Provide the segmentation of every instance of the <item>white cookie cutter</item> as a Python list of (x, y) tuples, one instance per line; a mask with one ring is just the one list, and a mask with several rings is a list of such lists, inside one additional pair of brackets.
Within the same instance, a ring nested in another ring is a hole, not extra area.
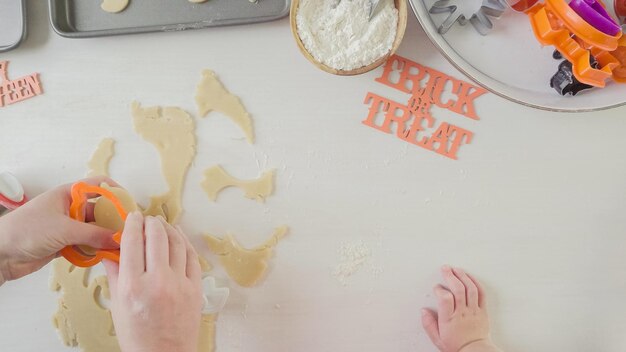
[(12, 174), (8, 172), (2, 172), (0, 175), (0, 206), (12, 210), (24, 204), (27, 200), (22, 186), (18, 179)]
[(225, 287), (217, 287), (214, 277), (207, 276), (202, 279), (203, 291), (204, 304), (202, 310), (202, 314), (214, 314), (220, 312), (224, 307), (228, 299), (230, 292), (229, 288)]

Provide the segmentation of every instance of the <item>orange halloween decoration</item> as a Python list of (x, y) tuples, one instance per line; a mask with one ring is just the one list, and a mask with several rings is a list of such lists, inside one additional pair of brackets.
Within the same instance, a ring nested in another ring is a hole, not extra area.
[(0, 107), (1, 107), (22, 101), (43, 93), (39, 79), (38, 73), (34, 73), (30, 75), (13, 80), (9, 80), (8, 75), (8, 61), (0, 61)]

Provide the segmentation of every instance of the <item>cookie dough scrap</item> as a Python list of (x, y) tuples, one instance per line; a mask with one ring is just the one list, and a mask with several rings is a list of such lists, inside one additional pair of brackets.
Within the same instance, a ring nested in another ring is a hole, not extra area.
[(110, 311), (100, 305), (97, 300), (101, 294), (108, 299), (108, 284), (105, 276), (96, 277), (87, 286), (86, 282), (89, 275), (90, 268), (77, 268), (62, 257), (53, 261), (53, 274), (51, 285), (52, 291), (62, 291), (62, 295), (58, 302), (58, 309), (53, 318), (53, 324), (58, 330), (64, 343), (68, 346), (79, 347), (86, 352), (116, 352), (120, 350), (114, 330)]
[(88, 170), (87, 176), (90, 177), (102, 175), (105, 176), (109, 176), (109, 163), (114, 155), (114, 149), (115, 141), (110, 138), (104, 138), (99, 144), (96, 150), (88, 162)]
[(227, 234), (225, 238), (221, 239), (210, 235), (205, 235), (204, 238), (210, 251), (218, 256), (229, 277), (241, 286), (246, 287), (251, 287), (257, 284), (264, 276), (268, 268), (268, 262), (272, 256), (276, 245), (288, 232), (288, 226), (281, 226), (275, 230), (271, 238), (261, 245), (252, 249), (243, 248), (235, 239), (232, 234)]
[(202, 73), (202, 79), (198, 86), (195, 99), (200, 116), (205, 117), (210, 111), (218, 111), (230, 117), (244, 132), (247, 140), (250, 144), (254, 143), (254, 135), (251, 117), (243, 105), (238, 97), (230, 93), (221, 83), (214, 72), (210, 70), (204, 70)]
[(103, 0), (101, 4), (101, 8), (105, 11), (111, 13), (117, 13), (123, 11), (128, 6), (129, 2), (129, 0)]
[(264, 203), (265, 198), (272, 194), (274, 186), (274, 179), (275, 171), (271, 170), (264, 173), (258, 178), (253, 180), (240, 180), (227, 173), (221, 166), (217, 165), (208, 169), (204, 172), (204, 178), (200, 185), (212, 201), (216, 200), (219, 193), (224, 189), (228, 187), (236, 187), (243, 190), (245, 197)]
[(196, 152), (195, 124), (190, 115), (180, 108), (174, 107), (162, 107), (158, 106), (143, 108), (135, 101), (132, 105), (132, 112), (135, 130), (142, 138), (156, 147), (161, 159), (162, 172), (169, 189), (165, 194), (151, 197), (151, 202), (144, 214), (156, 216), (161, 215), (171, 223), (175, 223), (182, 212), (182, 191), (187, 172)]

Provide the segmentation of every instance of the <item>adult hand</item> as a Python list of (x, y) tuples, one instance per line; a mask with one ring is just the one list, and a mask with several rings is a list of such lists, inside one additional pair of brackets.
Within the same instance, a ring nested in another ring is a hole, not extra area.
[(115, 328), (122, 351), (129, 352), (158, 352), (165, 351), (188, 352), (197, 352), (202, 305), (201, 270), (197, 254), (184, 234), (165, 222), (162, 218), (148, 217), (144, 218), (139, 212), (133, 212), (127, 218), (122, 236), (120, 265), (109, 261), (104, 261), (110, 286), (111, 296), (111, 309)]
[[(69, 209), (71, 202), (71, 184), (57, 187), (34, 198), (21, 207), (4, 216), (0, 217), (0, 284), (7, 280), (13, 280), (24, 276), (38, 270), (57, 256), (58, 251), (69, 245), (86, 245), (91, 247), (108, 249), (120, 247), (112, 239), (113, 232), (107, 229), (90, 224), (73, 220), (69, 216)], [(111, 179), (104, 177), (93, 177), (81, 181), (94, 185), (99, 185), (103, 182), (118, 186)], [(87, 220), (93, 219), (93, 208), (89, 208), (86, 215)]]
[(447, 286), (439, 285), (435, 286), (434, 293), (437, 298), (438, 312), (428, 309), (422, 309), (422, 323), (425, 330), (430, 339), (441, 352), (490, 352), (499, 350), (492, 342), (489, 335), (490, 330), (488, 316), (485, 304), (485, 294), (479, 282), (461, 269), (445, 266), (440, 270)]

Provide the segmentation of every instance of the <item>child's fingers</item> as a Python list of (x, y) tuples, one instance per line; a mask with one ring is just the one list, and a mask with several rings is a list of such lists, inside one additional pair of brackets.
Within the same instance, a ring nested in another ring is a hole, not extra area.
[(453, 272), (458, 279), (464, 284), (466, 290), (467, 302), (468, 307), (473, 308), (479, 308), (479, 301), (478, 303), (479, 296), (477, 287), (475, 284), (462, 269), (458, 268), (453, 268)]
[(443, 266), (441, 270), (445, 281), (449, 289), (452, 293), (454, 295), (455, 307), (457, 310), (467, 306), (466, 297), (466, 290), (464, 285), (454, 274), (449, 266)]
[(122, 248), (120, 256), (120, 276), (128, 275), (131, 280), (145, 272), (145, 249), (143, 221), (143, 215), (138, 212), (133, 212), (127, 216), (120, 246)]
[(198, 282), (202, 279), (202, 272), (199, 261), (198, 255), (190, 241), (179, 226), (177, 226), (178, 231), (182, 236), (185, 242), (186, 250), (186, 273), (187, 277), (193, 281)]
[(480, 308), (484, 308), (485, 304), (486, 297), (485, 292), (481, 284), (474, 276), (467, 273), (466, 274), (472, 282), (473, 282), (477, 289), (478, 295), (478, 305)]
[(186, 271), (187, 249), (185, 241), (182, 234), (172, 226), (166, 222), (164, 218), (159, 216), (158, 218), (161, 223), (167, 232), (169, 252), (169, 262), (170, 266), (174, 272), (181, 275), (185, 275)]
[(422, 325), (425, 331), (433, 343), (439, 350), (443, 351), (443, 345), (441, 341), (438, 324), (438, 320), (437, 313), (429, 309), (423, 308), (422, 311)]
[(161, 271), (159, 270), (169, 269), (169, 254), (168, 235), (163, 225), (156, 217), (148, 216), (145, 220), (146, 252), (146, 272)]
[(434, 287), (433, 291), (437, 299), (438, 306), (439, 316), (446, 320), (450, 318), (453, 314), (455, 309), (455, 303), (454, 296), (449, 290), (445, 288), (441, 285), (438, 285)]
[(119, 274), (119, 265), (112, 261), (106, 260), (108, 259), (103, 259), (102, 262), (105, 268), (106, 274), (108, 279), (111, 295), (112, 300), (116, 299), (117, 295), (117, 285)]

